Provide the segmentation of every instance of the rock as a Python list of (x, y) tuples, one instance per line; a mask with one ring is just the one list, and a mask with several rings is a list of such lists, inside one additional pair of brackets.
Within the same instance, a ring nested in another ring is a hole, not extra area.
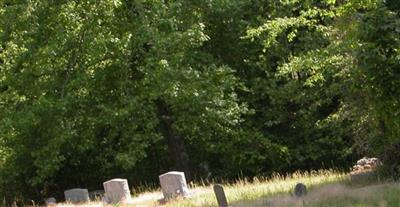
[(161, 175), (159, 177), (160, 183), (165, 201), (179, 197), (179, 196), (186, 197), (190, 194), (188, 190), (185, 176), (183, 172), (172, 171)]
[(67, 202), (76, 203), (81, 203), (88, 202), (89, 200), (89, 194), (87, 189), (73, 188), (75, 189), (71, 189), (64, 191), (65, 199)]
[(364, 170), (371, 170), (372, 169), (371, 165), (367, 164), (366, 163), (363, 167)]
[(364, 156), (363, 158), (357, 161), (357, 165), (361, 165), (361, 166), (365, 164), (366, 164), (367, 160), (366, 156), (365, 158)]
[(350, 174), (351, 181), (355, 183), (360, 183), (369, 182), (376, 179), (377, 177), (376, 173), (376, 169), (382, 164), (378, 158), (373, 158), (363, 157), (363, 158), (357, 161), (357, 165), (353, 167), (353, 168)]
[(301, 197), (306, 195), (307, 194), (307, 190), (305, 185), (303, 183), (300, 183), (296, 184), (296, 185), (294, 189), (294, 195), (297, 197)]
[(371, 158), (363, 157), (362, 159), (358, 160), (356, 165), (352, 167), (352, 173), (359, 173), (367, 171), (371, 171), (376, 170), (377, 167), (381, 165), (381, 163), (378, 158)]
[(103, 201), (112, 204), (120, 203), (125, 204), (132, 202), (128, 182), (126, 179), (122, 179), (118, 178), (114, 179), (104, 182), (103, 185), (105, 193)]
[(353, 171), (357, 171), (361, 169), (363, 167), (359, 165), (355, 165), (354, 167), (353, 165)]

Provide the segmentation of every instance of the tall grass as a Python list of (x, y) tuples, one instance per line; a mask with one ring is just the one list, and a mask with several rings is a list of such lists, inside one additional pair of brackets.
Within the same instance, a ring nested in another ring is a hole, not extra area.
[[(309, 189), (319, 185), (337, 182), (346, 180), (348, 177), (346, 174), (332, 170), (319, 170), (321, 171), (303, 172), (299, 172), (288, 175), (282, 175), (276, 174), (270, 177), (258, 177), (251, 179), (240, 179), (233, 183), (223, 182), (224, 189), (229, 203), (232, 204), (239, 202), (256, 200), (266, 196), (272, 196), (281, 193), (290, 193), (298, 182), (304, 183)], [(217, 206), (216, 199), (213, 190), (213, 185), (207, 185), (203, 183), (199, 183), (197, 184), (191, 184), (190, 187), (191, 197), (184, 199), (180, 199), (164, 204), (165, 207), (213, 207)], [(142, 193), (133, 198), (133, 203), (130, 205), (118, 205), (116, 206), (133, 207), (153, 207), (160, 206), (158, 199), (162, 199), (162, 195), (160, 189), (159, 190)], [(92, 207), (103, 206), (102, 202), (93, 202), (79, 206)], [(64, 203), (56, 205), (59, 207), (72, 207), (72, 204)]]
[[(378, 185), (352, 189), (353, 188), (342, 187), (340, 192), (333, 193), (331, 192), (329, 196), (325, 197), (323, 196), (315, 200), (311, 200), (304, 202), (306, 207), (339, 207), (343, 206), (350, 207), (396, 207), (400, 206), (400, 185), (392, 183), (388, 184)], [(258, 207), (253, 205), (252, 205), (252, 207)], [(287, 206), (293, 206), (292, 204)]]
[[(347, 176), (343, 173), (338, 172), (331, 170), (322, 170), (320, 171), (316, 171), (304, 173), (298, 172), (291, 175), (287, 175), (285, 176), (277, 174), (269, 178), (254, 178), (251, 182), (246, 179), (238, 180), (236, 183), (224, 185), (225, 193), (230, 204), (233, 204), (240, 201), (244, 201), (255, 200), (265, 196), (271, 196), (280, 193), (290, 193), (298, 182), (304, 183), (307, 187), (311, 187), (323, 184), (347, 180)], [(193, 190), (195, 193), (190, 198), (168, 203), (166, 207), (206, 207), (217, 206), (216, 199), (212, 190), (212, 186), (196, 186)]]

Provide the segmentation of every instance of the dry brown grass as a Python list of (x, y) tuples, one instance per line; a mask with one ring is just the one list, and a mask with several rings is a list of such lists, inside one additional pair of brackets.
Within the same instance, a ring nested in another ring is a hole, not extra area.
[[(225, 184), (224, 187), (229, 203), (236, 203), (245, 200), (255, 200), (267, 196), (271, 196), (279, 193), (291, 191), (297, 182), (302, 182), (309, 186), (315, 186), (327, 183), (337, 182), (346, 178), (346, 175), (335, 171), (316, 171), (309, 173), (297, 173), (287, 176), (276, 175), (271, 178), (254, 178), (251, 182), (246, 179), (242, 179), (232, 184)], [(200, 207), (217, 206), (216, 201), (211, 185), (197, 184), (199, 185), (192, 185), (190, 189), (191, 195), (189, 198), (170, 202), (164, 205), (159, 204), (158, 200), (162, 198), (162, 193), (159, 191), (143, 193), (133, 198), (133, 201), (131, 205), (125, 205), (123, 206), (148, 207), (154, 207), (158, 206), (171, 207)], [(78, 206), (87, 207), (91, 207), (106, 206), (100, 202), (92, 202), (87, 204)], [(57, 207), (71, 207), (75, 205), (66, 203), (57, 204)]]
[[(332, 184), (315, 188), (308, 193), (306, 197), (299, 198), (286, 194), (282, 194), (271, 197), (262, 198), (255, 201), (247, 202), (240, 202), (233, 206), (238, 207), (259, 207), (272, 206), (276, 207), (291, 206), (297, 207), (302, 206), (370, 206), (392, 206), (386, 200), (384, 192), (400, 192), (400, 185), (394, 183), (381, 184), (368, 186), (356, 188), (342, 184)], [(400, 206), (399, 202), (397, 206)]]
[[(244, 179), (232, 184), (225, 184), (225, 191), (228, 199), (232, 206), (237, 207), (293, 206), (295, 207), (306, 206), (310, 207), (331, 206), (351, 206), (358, 207), (362, 206), (369, 207), (376, 206), (383, 207), (400, 206), (400, 185), (395, 183), (380, 184), (370, 185), (362, 187), (359, 185), (348, 185), (349, 175), (332, 172), (321, 171), (308, 174), (304, 174), (298, 173), (288, 177), (278, 176), (278, 175), (271, 179), (264, 179), (260, 178), (250, 182)], [(124, 207), (155, 207), (159, 206), (168, 207), (206, 207), (217, 206), (215, 197), (211, 185), (200, 185), (191, 187), (192, 196), (187, 199), (181, 199), (162, 205), (157, 201), (162, 198), (162, 192), (158, 191), (143, 193), (133, 198), (132, 205), (113, 205)], [(306, 184), (309, 189), (308, 195), (299, 199), (289, 194), (297, 182), (302, 182)], [(55, 207), (71, 207), (75, 206), (88, 207), (112, 206), (106, 205), (101, 202), (91, 202), (83, 205), (75, 205), (67, 203), (60, 203)]]

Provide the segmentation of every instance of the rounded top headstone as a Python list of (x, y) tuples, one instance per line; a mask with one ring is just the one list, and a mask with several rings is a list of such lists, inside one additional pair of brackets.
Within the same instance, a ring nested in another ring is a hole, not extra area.
[(122, 203), (126, 204), (131, 202), (131, 197), (128, 183), (127, 179), (115, 178), (102, 183), (104, 184), (103, 185), (105, 194), (104, 199), (107, 203), (111, 203), (113, 204), (118, 203)]
[(189, 195), (189, 191), (187, 185), (185, 176), (184, 172), (172, 171), (170, 171), (159, 176), (160, 183), (164, 198), (165, 201), (179, 197), (179, 196), (186, 197)]
[(159, 177), (163, 177), (167, 175), (173, 175), (184, 176), (184, 172), (175, 171), (172, 171), (165, 173), (159, 176)]
[(64, 190), (67, 191), (87, 191), (87, 189), (77, 188), (71, 188), (73, 189)]
[(228, 207), (228, 202), (222, 185), (218, 184), (216, 184), (216, 186), (215, 184), (213, 188), (214, 190), (214, 191), (217, 201), (219, 207)]
[(127, 179), (117, 178), (113, 179), (103, 182), (105, 183), (112, 182), (123, 182), (127, 181)]
[(294, 189), (294, 194), (295, 196), (300, 197), (305, 196), (307, 194), (307, 190), (306, 186), (302, 183), (297, 183)]

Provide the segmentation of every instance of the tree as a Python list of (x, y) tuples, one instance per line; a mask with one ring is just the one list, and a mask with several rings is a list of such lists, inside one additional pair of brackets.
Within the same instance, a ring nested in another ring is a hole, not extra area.
[(340, 54), (331, 56), (330, 51), (336, 42), (330, 35), (335, 29), (336, 12), (340, 4), (334, 1), (308, 1), (304, 2), (290, 1), (274, 4), (274, 9), (260, 26), (249, 29), (245, 38), (255, 44), (259, 45), (258, 51), (249, 62), (254, 71), (258, 71), (250, 80), (253, 96), (248, 99), (250, 107), (254, 107), (258, 113), (254, 116), (255, 124), (264, 134), (268, 134), (272, 142), (284, 147), (288, 161), (284, 168), (292, 170), (339, 166), (346, 166), (351, 159), (352, 154), (349, 150), (353, 143), (349, 126), (350, 120), (345, 117), (337, 116), (342, 112), (343, 106), (342, 102), (347, 91), (343, 87), (339, 69), (346, 65), (347, 58)]
[(355, 35), (358, 41), (358, 47), (356, 48), (357, 72), (357, 76), (361, 87), (365, 88), (372, 109), (371, 111), (375, 128), (379, 136), (369, 141), (370, 145), (375, 153), (381, 155), (387, 171), (390, 175), (398, 178), (400, 170), (398, 159), (398, 147), (400, 131), (399, 100), (400, 94), (397, 89), (400, 85), (400, 75), (399, 70), (400, 66), (399, 59), (400, 38), (399, 40), (400, 28), (400, 20), (398, 6), (394, 1), (388, 1), (367, 12), (361, 16)]
[[(10, 87), (0, 96), (4, 111), (1, 118), (2, 143), (1, 148), (7, 152), (2, 169), (2, 186), (14, 186), (15, 189), (1, 189), (8, 199), (45, 196), (52, 192), (61, 192), (69, 187), (85, 185), (90, 188), (98, 187), (106, 179), (113, 176), (126, 176), (133, 182), (139, 182), (139, 177), (155, 179), (159, 173), (172, 168), (189, 172), (188, 153), (176, 153), (189, 147), (198, 149), (197, 144), (211, 143), (212, 139), (230, 136), (240, 121), (240, 115), (246, 111), (246, 106), (238, 104), (235, 92), (238, 83), (230, 68), (207, 61), (207, 55), (198, 49), (207, 39), (195, 10), (183, 1), (167, 2), (141, 1), (137, 2), (104, 1), (100, 2), (86, 1), (31, 1), (10, 4), (2, 7), (1, 37), (4, 43), (4, 65), (1, 71), (1, 85)], [(139, 162), (142, 169), (137, 169)]]

